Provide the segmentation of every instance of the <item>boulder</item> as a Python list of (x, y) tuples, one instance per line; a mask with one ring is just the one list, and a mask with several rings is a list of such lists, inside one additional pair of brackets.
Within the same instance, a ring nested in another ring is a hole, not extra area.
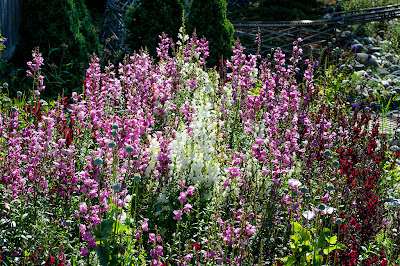
[(378, 68), (378, 70), (377, 70), (379, 75), (381, 76), (385, 76), (391, 73), (389, 71), (387, 68)]
[(400, 70), (396, 70), (398, 71), (394, 71), (390, 74), (397, 77), (400, 77)]
[(391, 65), (388, 69), (392, 72), (394, 72), (398, 70), (400, 70), (400, 66), (396, 65)]
[(364, 64), (360, 64), (358, 63), (354, 65), (354, 70), (356, 71), (365, 70), (366, 68)]
[(361, 77), (365, 77), (367, 74), (368, 73), (364, 70), (358, 70), (360, 71), (356, 71), (355, 74), (356, 75)]
[(368, 53), (371, 54), (375, 53), (376, 52), (381, 52), (382, 48), (383, 47), (373, 47), (375, 46), (368, 48)]

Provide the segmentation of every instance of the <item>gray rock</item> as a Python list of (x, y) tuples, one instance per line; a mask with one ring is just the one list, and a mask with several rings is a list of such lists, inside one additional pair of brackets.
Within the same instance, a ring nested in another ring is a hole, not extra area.
[(375, 56), (371, 55), (368, 59), (366, 63), (366, 66), (369, 67), (378, 67), (379, 65), (377, 60)]
[(356, 70), (355, 75), (362, 77), (365, 77), (366, 74), (367, 76), (367, 72), (364, 70), (359, 70), (361, 71), (357, 71)]
[(390, 74), (393, 76), (399, 77), (400, 75), (400, 70), (398, 70), (393, 72)]
[(362, 44), (358, 43), (359, 44), (353, 44), (354, 48), (355, 46), (355, 51), (359, 53), (366, 51), (366, 50)]
[(371, 54), (375, 56), (377, 57), (381, 57), (381, 53), (379, 52), (375, 52)]
[(364, 46), (367, 50), (368, 50), (374, 47), (372, 44), (368, 44)]
[(391, 74), (390, 73), (387, 68), (378, 68), (378, 70), (377, 70), (379, 75), (384, 76), (389, 75), (387, 74)]
[(394, 87), (393, 89), (396, 93), (400, 93), (400, 87)]
[(391, 64), (388, 60), (384, 59), (382, 61), (382, 65), (386, 68), (388, 68), (392, 65)]
[(399, 70), (400, 70), (400, 66), (396, 65), (391, 65), (389, 68), (390, 71), (393, 72)]
[(364, 64), (359, 64), (359, 63), (355, 65), (354, 66), (354, 70), (356, 71), (365, 70), (366, 68)]
[(348, 39), (352, 34), (352, 32), (347, 30), (342, 32), (341, 32), (339, 36), (341, 38)]
[(386, 80), (382, 80), (381, 83), (385, 88), (388, 88), (390, 85), (388, 81)]
[(367, 58), (368, 60), (369, 55), (365, 53), (359, 53), (355, 54), (355, 59), (359, 62), (365, 61), (366, 63)]
[(372, 54), (376, 52), (381, 52), (382, 48), (380, 47), (371, 47), (369, 48), (368, 49), (368, 53), (371, 54)]
[(372, 44), (373, 42), (373, 38), (369, 37), (362, 37), (358, 38), (358, 39), (365, 44)]

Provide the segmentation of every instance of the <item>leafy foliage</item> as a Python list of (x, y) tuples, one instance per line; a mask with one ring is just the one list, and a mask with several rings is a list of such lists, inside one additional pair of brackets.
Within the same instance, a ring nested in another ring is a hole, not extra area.
[[(17, 68), (26, 68), (25, 62), (31, 57), (31, 52), (34, 48), (39, 46), (41, 51), (46, 57), (48, 61), (44, 67), (45, 72), (48, 73), (47, 80), (47, 89), (43, 96), (53, 98), (62, 93), (69, 95), (78, 89), (84, 76), (86, 65), (85, 63), (89, 58), (92, 53), (99, 53), (100, 47), (98, 36), (94, 33), (90, 15), (86, 7), (84, 0), (64, 0), (44, 1), (28, 0), (24, 2), (23, 19), (21, 23), (20, 32), (24, 38), (17, 47), (11, 62), (16, 64)], [(21, 79), (25, 75), (25, 71), (21, 70), (19, 74)]]
[(208, 66), (216, 66), (219, 60), (223, 58), (228, 58), (232, 53), (232, 47), (234, 44), (233, 35), (234, 31), (233, 26), (227, 18), (227, 4), (225, 0), (193, 0), (191, 4), (190, 11), (188, 18), (188, 32), (191, 33), (195, 30), (197, 35), (201, 37), (204, 36), (209, 42), (210, 56), (208, 59)]
[(148, 52), (154, 57), (156, 54), (156, 48), (159, 40), (158, 36), (161, 36), (163, 32), (174, 38), (178, 35), (178, 31), (182, 23), (182, 13), (185, 7), (185, 0), (169, 0), (165, 1), (159, 0), (147, 0), (145, 1), (138, 1), (130, 6), (126, 14), (125, 23), (129, 33), (127, 37), (126, 42), (131, 51), (138, 51), (143, 48), (147, 48)]

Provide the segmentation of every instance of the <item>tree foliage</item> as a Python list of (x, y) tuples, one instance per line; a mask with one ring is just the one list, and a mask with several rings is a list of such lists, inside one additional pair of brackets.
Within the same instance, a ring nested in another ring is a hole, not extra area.
[(151, 56), (156, 56), (156, 50), (159, 40), (158, 36), (165, 32), (169, 37), (174, 38), (178, 35), (178, 31), (182, 23), (182, 14), (185, 7), (185, 0), (145, 0), (138, 2), (136, 2), (130, 6), (126, 14), (125, 21), (126, 28), (128, 29), (129, 33), (126, 39), (126, 42), (131, 52), (146, 48), (147, 48)]
[(77, 89), (83, 78), (85, 73), (86, 63), (81, 62), (87, 62), (90, 54), (94, 53), (99, 53), (100, 49), (99, 39), (94, 30), (90, 15), (84, 0), (54, 0), (50, 1), (42, 0), (26, 0), (24, 3), (23, 14), (23, 18), (21, 23), (20, 32), (22, 39), (17, 47), (12, 60), (16, 65), (24, 69), (26, 68), (26, 62), (30, 60), (31, 56), (31, 52), (35, 47), (39, 46), (41, 52), (47, 63), (45, 67), (51, 68), (43, 71), (49, 73), (46, 77), (47, 94), (44, 96), (53, 97), (63, 91), (69, 94), (73, 89)]
[(210, 51), (210, 56), (208, 59), (208, 65), (213, 66), (217, 65), (218, 61), (223, 58), (228, 58), (232, 52), (232, 47), (234, 44), (233, 36), (234, 30), (232, 23), (227, 18), (227, 5), (226, 0), (193, 0), (191, 4), (190, 11), (188, 18), (188, 28), (190, 33), (195, 30), (198, 36), (200, 37), (204, 36), (209, 41)]

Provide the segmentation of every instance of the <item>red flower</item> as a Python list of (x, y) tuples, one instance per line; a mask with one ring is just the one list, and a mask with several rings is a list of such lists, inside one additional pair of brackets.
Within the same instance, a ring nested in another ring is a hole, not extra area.
[(195, 249), (195, 250), (200, 251), (201, 249), (199, 244), (198, 243), (194, 243), (193, 245)]

